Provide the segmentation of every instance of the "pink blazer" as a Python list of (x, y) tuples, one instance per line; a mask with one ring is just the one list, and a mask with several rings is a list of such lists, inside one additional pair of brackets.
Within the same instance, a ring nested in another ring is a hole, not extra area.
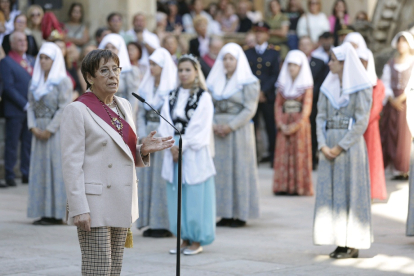
[[(336, 21), (336, 17), (334, 15), (330, 15), (328, 19), (330, 24), (330, 30), (332, 34), (334, 31)], [(349, 23), (349, 18), (350, 18), (348, 14), (346, 14), (344, 18), (345, 24), (348, 25)]]

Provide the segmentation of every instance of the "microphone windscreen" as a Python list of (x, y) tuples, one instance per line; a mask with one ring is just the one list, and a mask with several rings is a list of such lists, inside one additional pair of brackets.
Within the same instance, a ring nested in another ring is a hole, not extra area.
[(132, 95), (138, 99), (140, 101), (144, 103), (145, 101), (146, 100), (137, 94), (133, 92)]

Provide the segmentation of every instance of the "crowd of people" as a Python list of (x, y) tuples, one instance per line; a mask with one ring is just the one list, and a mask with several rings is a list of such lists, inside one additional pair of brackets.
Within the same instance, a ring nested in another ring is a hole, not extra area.
[[(358, 257), (358, 250), (369, 248), (372, 242), (371, 215), (371, 201), (387, 199), (385, 168), (390, 168), (394, 180), (409, 180), (413, 119), (409, 117), (414, 77), (414, 36), (408, 32), (399, 32), (391, 43), (397, 54), (384, 66), (381, 79), (377, 78), (373, 53), (368, 48), (363, 36), (347, 25), (352, 23), (344, 0), (336, 0), (330, 17), (321, 12), (322, 0), (308, 0), (308, 13), (301, 6), (300, 1), (290, 0), (285, 8), (276, 0), (269, 1), (269, 16), (260, 16), (252, 10), (252, 2), (243, 0), (236, 2), (222, 0), (205, 8), (202, 0), (158, 2), (156, 32), (148, 31), (145, 14), (138, 13), (132, 19), (132, 29), (124, 31), (122, 14), (114, 12), (107, 16), (107, 26), (97, 29), (92, 43), (81, 3), (72, 3), (68, 22), (62, 24), (51, 11), (46, 12), (38, 5), (30, 6), (26, 15), (18, 11), (11, 0), (0, 0), (0, 38), (3, 54), (0, 64), (2, 110), (6, 119), (5, 182), (0, 183), (1, 188), (16, 186), (14, 169), (20, 141), (20, 168), (23, 183), (29, 184), (28, 218), (36, 218), (34, 225), (61, 225), (67, 214), (80, 215), (67, 206), (62, 157), (61, 141), (74, 142), (60, 135), (61, 118), (66, 106), (103, 88), (94, 79), (115, 77), (120, 81), (106, 84), (117, 87), (116, 96), (126, 99), (131, 108), (132, 119), (126, 116), (116, 102), (101, 102), (115, 127), (122, 130), (122, 124), (133, 124), (140, 142), (156, 130), (158, 137), (174, 136), (176, 143), (171, 149), (152, 153), (150, 167), (137, 169), (139, 213), (137, 225), (145, 237), (169, 237), (176, 233), (178, 134), (152, 110), (131, 95), (136, 91), (183, 134), (183, 187), (182, 254), (193, 255), (202, 252), (202, 246), (211, 244), (215, 237), (215, 227), (244, 227), (248, 221), (259, 217), (258, 160), (256, 143), (260, 140), (259, 129), (263, 122), (268, 142), (267, 159), (274, 170), (273, 191), (276, 196), (288, 195), (309, 196), (316, 194), (314, 225), (314, 244), (339, 246), (329, 257), (336, 258)], [(411, 178), (411, 193), (407, 235), (414, 235), (414, 179)], [(236, 32), (246, 33), (246, 46), (223, 42), (222, 36)], [(85, 60), (101, 52), (105, 62), (86, 69)], [(312, 182), (312, 170), (318, 170), (318, 179), (315, 191)], [(196, 37), (187, 42), (181, 40), (182, 31)], [(99, 194), (97, 187), (89, 184), (87, 194)], [(117, 59), (112, 68), (103, 66), (112, 61)], [(359, 12), (357, 20), (368, 20)], [(65, 135), (81, 135), (66, 130)], [(108, 141), (99, 141), (104, 147)]]

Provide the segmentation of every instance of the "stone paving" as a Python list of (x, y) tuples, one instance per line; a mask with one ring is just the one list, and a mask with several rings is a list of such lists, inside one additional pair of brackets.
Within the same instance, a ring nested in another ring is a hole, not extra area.
[[(204, 252), (196, 256), (182, 256), (182, 275), (209, 275), (213, 276), (236, 275), (395, 275), (414, 274), (414, 237), (405, 237), (405, 222), (407, 213), (408, 183), (388, 181), (389, 200), (385, 203), (374, 203), (372, 208), (373, 214), (373, 228), (375, 241), (370, 249), (361, 251), (359, 259), (333, 260), (326, 255), (333, 250), (335, 246), (314, 246), (312, 242), (312, 226), (314, 197), (302, 197), (274, 196), (271, 191), (272, 170), (263, 165), (259, 168), (261, 204), (261, 219), (249, 221), (247, 227), (238, 229), (218, 228), (216, 240), (212, 245), (204, 247)], [(75, 228), (66, 226), (31, 226), (32, 219), (26, 218), (27, 198), (27, 186), (19, 184), (17, 188), (0, 189), (0, 275), (71, 275), (80, 275), (80, 252)], [(175, 256), (169, 255), (167, 251), (175, 246), (175, 238), (160, 239), (144, 238), (139, 230), (134, 229), (134, 248), (125, 250), (122, 275), (175, 275)]]

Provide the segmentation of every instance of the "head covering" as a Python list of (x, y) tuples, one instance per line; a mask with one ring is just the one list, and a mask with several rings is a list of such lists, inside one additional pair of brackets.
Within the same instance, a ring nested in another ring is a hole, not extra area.
[[(293, 99), (298, 97), (304, 93), (306, 89), (313, 87), (313, 78), (312, 74), (307, 57), (302, 51), (296, 50), (291, 50), (286, 57), (275, 86), (278, 87), (280, 93), (287, 99)], [(300, 71), (293, 83), (292, 78), (289, 71), (288, 66), (289, 63), (292, 63), (301, 66)]]
[(363, 37), (360, 33), (356, 32), (352, 32), (345, 36), (344, 42), (349, 42), (354, 44), (357, 46), (356, 51), (359, 58), (368, 61), (368, 65), (367, 69), (370, 80), (372, 85), (375, 86), (377, 83), (377, 76), (375, 68), (375, 60), (373, 54), (368, 48), (364, 38)]
[(405, 37), (408, 43), (410, 48), (413, 49), (414, 49), (414, 38), (412, 34), (406, 31), (402, 31), (402, 32), (397, 33), (393, 39), (391, 43), (391, 46), (395, 49), (397, 48), (397, 44), (398, 40), (401, 36)]
[[(160, 108), (163, 103), (163, 99), (170, 91), (174, 90), (177, 86), (177, 68), (170, 54), (166, 49), (162, 48), (157, 48), (149, 58), (152, 61), (161, 67), (162, 69), (159, 85), (157, 89), (156, 94), (154, 94), (154, 88), (155, 78), (151, 74), (150, 70), (148, 69), (141, 83), (139, 90), (139, 94), (151, 105), (156, 109)], [(145, 108), (149, 110), (150, 108), (145, 105)]]
[(320, 91), (328, 98), (335, 109), (339, 109), (348, 105), (349, 101), (349, 95), (356, 92), (372, 87), (372, 83), (370, 82), (368, 74), (361, 62), (353, 46), (348, 41), (339, 46), (332, 49), (332, 50), (336, 57), (340, 61), (344, 61), (344, 65), (342, 79), (342, 89), (341, 86), (338, 74), (329, 73), (322, 85)]
[(63, 39), (63, 35), (64, 33), (63, 28), (61, 24), (58, 20), (53, 12), (46, 12), (42, 20), (41, 27), (43, 39), (47, 40), (51, 37), (53, 41), (61, 39)]
[[(33, 75), (30, 87), (30, 91), (33, 95), (36, 101), (37, 101), (43, 96), (47, 94), (52, 91), (54, 85), (58, 85), (67, 75), (63, 55), (61, 50), (55, 43), (49, 42), (45, 42), (40, 49), (35, 64), (34, 68)], [(44, 79), (44, 75), (45, 73), (42, 69), (40, 63), (40, 55), (43, 54), (49, 57), (53, 60), (53, 63), (45, 83)]]
[[(244, 85), (252, 83), (258, 81), (257, 77), (254, 76), (252, 72), (246, 56), (242, 48), (238, 44), (234, 43), (227, 43), (221, 50), (208, 76), (207, 81), (207, 86), (213, 97), (217, 100), (227, 99), (237, 92), (241, 90)], [(230, 80), (226, 81), (226, 71), (224, 67), (223, 61), (225, 54), (230, 54), (237, 59), (237, 67)]]
[(122, 67), (122, 73), (128, 72), (128, 71), (132, 70), (132, 68), (129, 57), (126, 45), (124, 39), (118, 34), (111, 33), (111, 34), (106, 35), (101, 42), (98, 48), (101, 49), (105, 49), (105, 46), (109, 43), (110, 43), (118, 49), (118, 56), (120, 61), (120, 65), (118, 66)]
[(270, 26), (265, 22), (263, 21), (261, 21), (255, 24), (253, 24), (253, 28), (252, 28), (254, 32), (268, 32), (270, 30)]

